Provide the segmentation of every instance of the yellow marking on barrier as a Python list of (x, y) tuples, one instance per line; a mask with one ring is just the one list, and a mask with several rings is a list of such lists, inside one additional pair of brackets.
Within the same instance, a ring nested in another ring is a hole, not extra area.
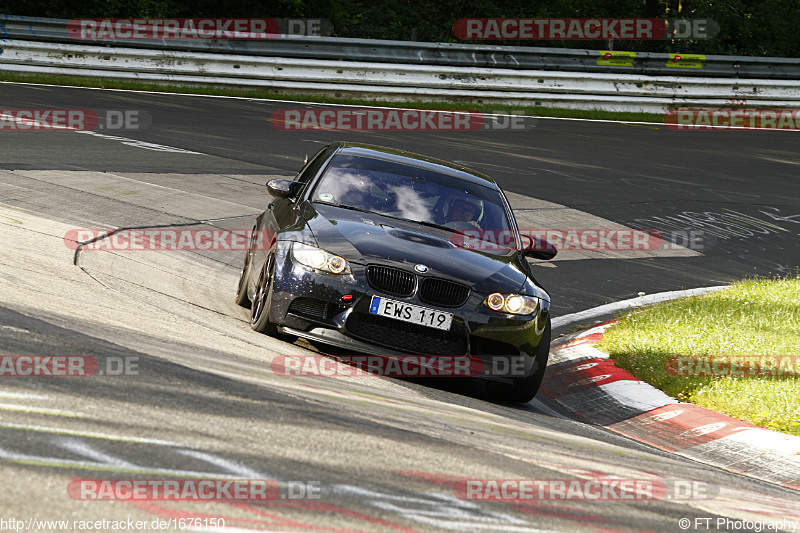
[(706, 60), (706, 56), (701, 54), (683, 54), (669, 53), (670, 58), (666, 64), (667, 67), (678, 68), (692, 68), (699, 69), (703, 68), (704, 63)]
[(636, 56), (636, 52), (618, 51), (605, 51), (601, 50), (597, 59), (597, 64), (601, 66), (610, 66), (633, 67)]

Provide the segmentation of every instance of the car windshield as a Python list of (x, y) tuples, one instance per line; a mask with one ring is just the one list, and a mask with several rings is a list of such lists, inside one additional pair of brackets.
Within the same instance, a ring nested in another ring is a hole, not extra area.
[(456, 230), (477, 230), (508, 231), (511, 227), (501, 195), (498, 191), (455, 177), (423, 168), (361, 156), (343, 155), (335, 156), (313, 193), (313, 201), (363, 210), (402, 219), (447, 227)]

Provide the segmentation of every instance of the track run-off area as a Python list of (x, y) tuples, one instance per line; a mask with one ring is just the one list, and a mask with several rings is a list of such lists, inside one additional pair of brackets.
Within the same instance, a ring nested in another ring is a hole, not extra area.
[[(748, 531), (757, 523), (800, 521), (798, 492), (697, 463), (630, 440), (573, 416), (543, 394), (527, 405), (489, 403), (479, 381), (447, 379), (394, 379), (375, 376), (284, 376), (271, 363), (279, 356), (337, 353), (306, 341), (289, 343), (251, 331), (247, 312), (233, 302), (243, 250), (154, 251), (79, 250), (65, 235), (80, 229), (150, 228), (248, 230), (270, 200), (264, 185), (271, 177), (293, 177), (306, 157), (333, 140), (368, 142), (458, 162), (494, 177), (506, 191), (522, 229), (601, 230), (639, 228), (674, 234), (676, 241), (656, 250), (566, 250), (550, 263), (535, 262), (534, 273), (552, 297), (553, 318), (645, 294), (727, 284), (750, 275), (788, 275), (800, 266), (800, 137), (787, 131), (675, 131), (660, 125), (525, 118), (519, 128), (493, 127), (470, 131), (284, 131), (269, 120), (279, 110), (320, 108), (314, 104), (2, 83), (3, 109), (93, 110), (102, 118), (132, 112), (147, 118), (137, 129), (102, 121), (92, 130), (0, 131), (0, 352), (4, 356), (82, 356), (97, 363), (94, 375), (84, 377), (0, 376), (0, 521), (0, 530), (78, 531), (90, 521), (139, 521), (148, 530), (219, 530), (221, 518), (227, 531)], [(82, 480), (145, 480), (246, 480), (267, 480), (277, 491), (270, 499), (106, 499), (99, 490), (76, 490)], [(515, 498), (503, 480), (546, 480), (538, 498)], [(554, 342), (577, 325), (554, 328)], [(681, 232), (698, 237), (691, 245)]]

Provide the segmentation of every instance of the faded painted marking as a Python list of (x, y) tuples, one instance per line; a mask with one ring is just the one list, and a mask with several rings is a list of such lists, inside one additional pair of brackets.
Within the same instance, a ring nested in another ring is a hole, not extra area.
[(81, 440), (71, 437), (61, 437), (53, 439), (56, 445), (74, 454), (83, 456), (101, 463), (117, 466), (124, 468), (140, 468), (140, 466), (120, 458), (111, 455), (100, 450)]
[(244, 478), (259, 479), (263, 479), (268, 477), (238, 462), (234, 461), (218, 456), (195, 450), (177, 450), (180, 454), (205, 461), (226, 471)]
[(14, 463), (48, 467), (74, 469), (107, 471), (117, 473), (163, 475), (175, 477), (185, 476), (190, 477), (220, 479), (230, 479), (230, 474), (224, 474), (163, 468), (124, 468), (113, 465), (95, 462), (15, 453), (4, 448), (0, 447), (0, 459)]
[(10, 404), (0, 404), (0, 410), (23, 412), (67, 417), (78, 418), (85, 416), (83, 413), (53, 409), (31, 407), (22, 405)]
[[(60, 434), (74, 436), (98, 439), (127, 442), (150, 444), (165, 446), (181, 446), (173, 442), (151, 439), (99, 433), (42, 426), (0, 422), (0, 427), (36, 432)], [(44, 397), (37, 397), (41, 399), (48, 399)], [(0, 397), (4, 394), (0, 392)]]

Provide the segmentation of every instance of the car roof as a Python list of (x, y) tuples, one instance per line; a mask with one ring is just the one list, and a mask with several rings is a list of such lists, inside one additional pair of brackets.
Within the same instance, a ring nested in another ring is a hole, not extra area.
[(461, 179), (496, 190), (500, 190), (499, 186), (491, 177), (461, 165), (431, 157), (401, 150), (369, 144), (346, 142), (338, 142), (340, 146), (336, 154), (356, 155), (394, 162), (422, 168)]

